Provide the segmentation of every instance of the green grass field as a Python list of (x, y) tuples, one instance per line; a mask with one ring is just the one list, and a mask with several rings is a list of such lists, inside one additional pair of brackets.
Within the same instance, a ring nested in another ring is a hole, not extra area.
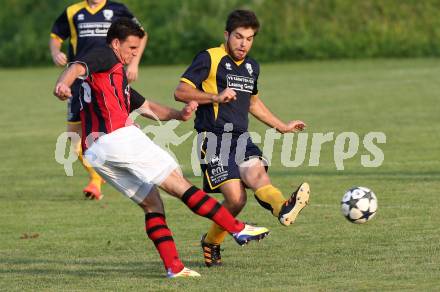
[[(308, 133), (356, 131), (361, 138), (370, 131), (380, 131), (386, 133), (387, 143), (378, 145), (385, 153), (384, 164), (377, 168), (363, 168), (359, 156), (367, 153), (361, 143), (359, 153), (345, 162), (345, 170), (337, 172), (333, 158), (333, 143), (324, 144), (319, 166), (308, 166), (309, 144), (305, 164), (296, 168), (284, 168), (280, 162), (281, 139), (276, 142), (270, 173), (274, 184), (287, 194), (301, 181), (308, 181), (312, 188), (311, 204), (301, 215), (296, 224), (288, 228), (283, 227), (248, 194), (248, 204), (240, 218), (271, 228), (271, 236), (261, 242), (240, 248), (229, 237), (224, 245), (222, 269), (208, 269), (203, 266), (198, 239), (210, 224), (207, 220), (195, 216), (176, 199), (163, 195), (169, 224), (184, 263), (202, 274), (200, 279), (165, 279), (161, 262), (153, 246), (144, 234), (143, 216), (140, 209), (109, 186), (104, 186), (105, 199), (99, 202), (83, 201), (81, 191), (86, 181), (86, 175), (79, 163), (75, 163), (74, 177), (66, 177), (62, 166), (54, 160), (55, 141), (64, 128), (66, 105), (51, 95), (58, 70), (51, 69), (0, 70), (0, 119), (0, 290), (79, 291), (111, 290), (162, 291), (225, 291), (250, 290), (254, 291), (341, 290), (437, 290), (440, 286), (440, 220), (439, 201), (440, 179), (440, 61), (436, 59), (392, 60), (313, 62), (263, 65), (259, 85), (261, 96), (272, 110), (284, 119), (303, 119), (309, 125)], [(379, 208), (376, 218), (365, 225), (352, 225), (340, 215), (340, 200), (344, 192), (354, 184), (372, 188), (378, 196)], [(140, 70), (140, 80), (133, 86), (149, 97), (180, 107), (171, 96), (183, 67), (147, 67)], [(196, 185), (201, 185), (201, 179), (192, 175), (189, 159), (190, 140), (174, 149), (185, 172)], [(266, 127), (252, 120), (250, 128), (264, 134)], [(192, 121), (179, 126), (178, 131), (181, 135), (192, 129)]]

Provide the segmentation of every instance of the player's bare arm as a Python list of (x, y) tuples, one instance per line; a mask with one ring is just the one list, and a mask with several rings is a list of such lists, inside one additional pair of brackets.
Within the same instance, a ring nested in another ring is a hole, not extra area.
[(70, 87), (71, 87), (76, 78), (83, 76), (86, 74), (86, 68), (82, 65), (78, 63), (74, 63), (67, 69), (61, 74), (56, 83), (56, 85), (54, 91), (54, 95), (58, 97), (61, 100), (65, 100), (70, 97), (72, 96)]
[(302, 131), (307, 126), (303, 121), (297, 120), (290, 121), (286, 123), (281, 120), (270, 111), (259, 97), (258, 95), (253, 95), (251, 98), (250, 109), (250, 113), (256, 118), (267, 125), (276, 129), (281, 133), (288, 133)]
[(129, 83), (136, 81), (138, 77), (138, 73), (140, 61), (143, 54), (143, 52), (146, 46), (148, 41), (148, 37), (147, 32), (145, 32), (145, 36), (141, 39), (140, 45), (138, 51), (138, 53), (133, 59), (127, 66), (126, 71), (127, 78)]
[(179, 110), (174, 109), (160, 104), (152, 101), (145, 101), (142, 106), (138, 110), (142, 116), (152, 119), (158, 119), (162, 121), (166, 121), (174, 119), (178, 120), (185, 121), (189, 120), (192, 116), (193, 112), (197, 109), (198, 104), (196, 102), (192, 101), (185, 105), (183, 109), (179, 111)]
[(57, 38), (51, 37), (49, 43), (50, 50), (52, 59), (55, 65), (60, 66), (65, 66), (67, 63), (67, 57), (61, 50), (62, 42), (61, 40)]
[(232, 88), (227, 88), (218, 94), (207, 93), (200, 90), (184, 82), (180, 82), (175, 91), (174, 95), (176, 101), (180, 101), (186, 103), (193, 101), (197, 102), (198, 104), (221, 103), (226, 103), (232, 101), (236, 99), (236, 93)]

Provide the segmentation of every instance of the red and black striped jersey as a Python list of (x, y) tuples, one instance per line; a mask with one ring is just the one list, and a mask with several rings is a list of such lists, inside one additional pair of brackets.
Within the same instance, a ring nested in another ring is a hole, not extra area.
[(113, 50), (109, 47), (101, 47), (93, 50), (74, 63), (84, 64), (87, 71), (85, 80), (82, 84), (80, 99), (81, 106), (80, 111), (82, 126), (82, 142), (83, 150), (87, 149), (90, 144), (95, 140), (101, 136), (112, 132), (120, 128), (134, 124), (129, 117), (130, 112), (140, 107), (146, 101), (143, 97), (129, 86), (123, 64), (118, 59)]

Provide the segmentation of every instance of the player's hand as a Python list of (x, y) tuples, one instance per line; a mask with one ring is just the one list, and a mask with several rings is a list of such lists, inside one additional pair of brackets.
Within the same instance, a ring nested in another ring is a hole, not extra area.
[(138, 66), (133, 64), (129, 64), (127, 67), (126, 71), (126, 75), (129, 83), (136, 81), (138, 77)]
[(70, 87), (69, 87), (63, 83), (57, 83), (55, 88), (54, 91), (54, 95), (59, 98), (59, 99), (64, 101), (65, 100), (71, 97), (72, 95)]
[(185, 106), (181, 111), (181, 119), (182, 121), (186, 121), (190, 119), (192, 117), (192, 113), (197, 110), (198, 104), (198, 103), (194, 101), (190, 101), (189, 103), (185, 105)]
[(233, 89), (229, 88), (227, 88), (224, 90), (219, 94), (215, 96), (213, 96), (212, 101), (216, 103), (228, 103), (228, 102), (236, 100), (236, 93)]
[(66, 55), (62, 52), (58, 52), (58, 53), (52, 55), (53, 62), (58, 66), (65, 66), (67, 63), (67, 59)]
[(306, 128), (307, 125), (302, 121), (300, 120), (295, 120), (287, 123), (286, 131), (284, 132), (289, 133), (290, 133), (302, 131)]

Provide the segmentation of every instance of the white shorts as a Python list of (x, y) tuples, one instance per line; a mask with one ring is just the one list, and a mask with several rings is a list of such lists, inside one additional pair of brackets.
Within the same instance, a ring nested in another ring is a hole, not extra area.
[(170, 174), (174, 170), (178, 168), (178, 164), (174, 160), (168, 153), (155, 144), (138, 128), (134, 126), (127, 126), (105, 135), (101, 137), (86, 151), (84, 156), (97, 172), (110, 184), (136, 203), (140, 203), (144, 200), (155, 185), (160, 185)]

